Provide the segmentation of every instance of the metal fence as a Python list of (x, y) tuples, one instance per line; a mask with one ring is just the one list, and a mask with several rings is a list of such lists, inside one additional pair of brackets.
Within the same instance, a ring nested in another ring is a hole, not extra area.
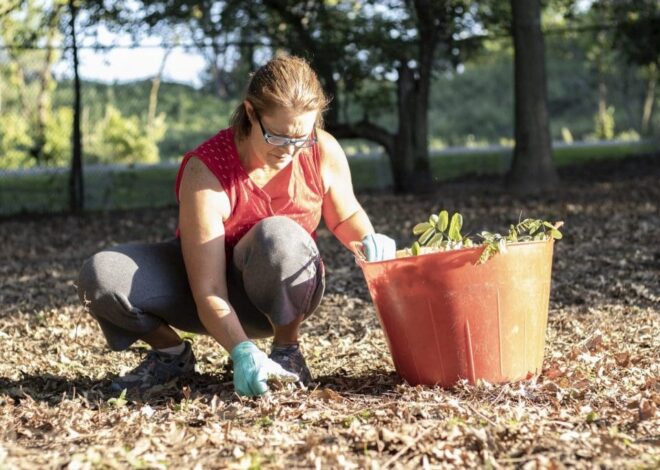
[[(109, 70), (126, 67), (121, 57), (87, 51), (81, 57), (81, 127), (85, 185), (84, 207), (91, 210), (167, 205), (175, 203), (173, 188), (177, 164), (183, 154), (225, 126), (235, 102), (222, 96), (211, 75), (200, 73), (196, 87), (170, 81), (161, 64), (156, 64), (153, 73), (133, 82), (111, 82), (99, 77), (99, 67)], [(73, 101), (72, 56), (70, 49), (30, 48), (15, 44), (0, 46), (0, 215), (67, 211), (70, 207), (69, 188), (72, 148)], [(432, 151), (439, 158), (453, 158), (456, 162), (456, 172), (505, 171), (508, 165), (513, 132), (512, 60), (492, 61), (485, 59), (476, 65), (468, 64), (456, 73), (439, 75), (432, 88), (430, 130)], [(604, 99), (607, 104), (603, 115), (612, 119), (600, 131), (612, 139), (631, 140), (629, 154), (638, 145), (645, 151), (654, 144), (650, 141), (633, 142), (638, 138), (646, 87), (643, 74), (634, 67), (613, 68), (608, 71), (584, 71), (587, 66), (585, 57), (566, 60), (568, 50), (575, 48), (579, 37), (555, 35), (547, 39), (549, 102), (554, 139), (567, 145), (574, 141), (599, 137), (595, 116)], [(387, 161), (377, 148), (362, 141), (344, 142), (360, 187), (386, 186), (392, 181)], [(147, 64), (154, 55), (154, 47), (131, 48), (130, 55), (139, 55), (137, 62)], [(171, 48), (169, 57), (174, 69), (183, 67), (175, 61), (193, 53), (182, 48)], [(508, 40), (502, 39), (502, 49), (510, 47)], [(659, 128), (657, 115), (651, 126)], [(465, 150), (452, 150), (457, 145)]]

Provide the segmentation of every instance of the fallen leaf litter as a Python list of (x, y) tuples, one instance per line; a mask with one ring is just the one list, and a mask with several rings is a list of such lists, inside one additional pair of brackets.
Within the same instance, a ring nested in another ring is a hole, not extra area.
[(67, 216), (13, 218), (0, 222), (0, 467), (21, 468), (264, 468), (444, 468), (474, 466), (537, 468), (579, 467), (631, 468), (660, 466), (660, 210), (660, 166), (657, 158), (638, 158), (563, 171), (563, 189), (546, 197), (519, 199), (504, 194), (492, 182), (469, 180), (443, 185), (435, 195), (397, 197), (373, 192), (359, 196), (378, 230), (410, 245), (412, 222), (442, 208), (458, 210), (483, 226), (465, 228), (474, 233), (486, 227), (506, 227), (513, 213), (535, 214), (551, 220), (566, 220), (564, 239), (556, 247), (544, 373), (530, 381), (503, 385), (458, 383), (452, 390), (408, 386), (397, 377), (359, 268), (324, 228), (319, 231), (319, 244), (328, 268), (328, 291), (321, 307), (305, 325), (301, 339), (308, 363), (319, 384), (304, 391), (286, 386), (260, 399), (240, 399), (233, 394), (230, 375), (226, 374), (227, 356), (208, 337), (194, 337), (199, 373), (181, 383), (167, 384), (140, 400), (120, 399), (104, 392), (111, 377), (137, 364), (145, 351), (139, 344), (125, 354), (109, 352), (97, 327), (78, 303), (73, 280), (83, 258), (110, 244), (133, 240), (156, 241), (170, 236), (177, 221), (175, 208), (91, 214), (79, 219)]

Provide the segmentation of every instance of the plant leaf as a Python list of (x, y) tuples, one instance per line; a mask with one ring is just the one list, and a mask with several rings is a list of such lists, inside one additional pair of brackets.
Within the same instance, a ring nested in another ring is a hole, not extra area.
[(512, 242), (516, 242), (518, 239), (518, 234), (515, 228), (515, 226), (511, 225), (509, 229), (508, 240)]
[(436, 225), (438, 230), (444, 232), (447, 228), (449, 221), (448, 211), (444, 210), (442, 210), (438, 215), (439, 220), (438, 221)]
[(529, 231), (530, 235), (534, 235), (542, 226), (542, 225), (539, 220), (533, 220), (529, 225)]
[(415, 256), (419, 255), (420, 250), (420, 246), (419, 242), (415, 241), (412, 245), (411, 250), (413, 255)]
[(452, 217), (450, 222), (448, 235), (450, 239), (454, 241), (458, 241), (462, 240), (462, 235), (461, 237), (460, 231), (462, 227), (463, 222), (462, 217), (460, 213), (455, 213)]
[(430, 246), (435, 246), (440, 243), (443, 239), (443, 233), (439, 232), (437, 232), (429, 241), (427, 245)]
[(427, 222), (423, 222), (418, 224), (413, 227), (413, 234), (415, 235), (419, 235), (431, 228), (431, 224)]
[(419, 241), (420, 245), (426, 245), (426, 244), (433, 235), (435, 232), (435, 227), (431, 227), (425, 231), (419, 238)]
[(555, 239), (560, 240), (558, 239), (562, 239), (563, 236), (561, 232), (558, 230), (554, 228), (553, 228), (551, 229), (550, 230), (551, 236)]
[(477, 264), (484, 264), (491, 256), (493, 252), (493, 247), (490, 245), (485, 245), (484, 249), (478, 261), (477, 260)]

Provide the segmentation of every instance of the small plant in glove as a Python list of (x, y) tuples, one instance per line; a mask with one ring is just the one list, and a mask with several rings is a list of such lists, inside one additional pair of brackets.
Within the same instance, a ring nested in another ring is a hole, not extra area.
[(562, 238), (562, 233), (558, 230), (564, 222), (558, 222), (554, 224), (544, 220), (527, 218), (511, 225), (506, 235), (484, 231), (479, 233), (480, 242), (475, 242), (468, 236), (464, 236), (460, 233), (463, 226), (463, 216), (459, 213), (454, 213), (450, 220), (448, 211), (443, 210), (436, 214), (432, 214), (426, 222), (419, 223), (413, 227), (413, 232), (418, 238), (411, 247), (397, 251), (397, 257), (417, 256), (423, 254), (467, 248), (483, 245), (484, 249), (478, 261), (481, 265), (497, 253), (504, 253), (507, 249), (507, 244), (530, 241), (538, 241)]

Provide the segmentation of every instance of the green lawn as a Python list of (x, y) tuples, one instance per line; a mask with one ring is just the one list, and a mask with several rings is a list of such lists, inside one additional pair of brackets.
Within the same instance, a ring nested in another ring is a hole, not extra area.
[[(174, 182), (177, 168), (130, 168), (122, 171), (112, 170), (104, 173), (96, 172), (85, 174), (85, 208), (95, 210), (122, 208), (155, 207), (174, 204)], [(9, 179), (0, 175), (0, 215), (24, 212), (60, 212), (68, 209), (68, 174), (55, 174), (51, 175), (22, 175)]]
[[(472, 174), (476, 175), (501, 174), (505, 173), (510, 167), (513, 149), (504, 148), (495, 150), (481, 150), (476, 148), (468, 152), (454, 153), (447, 152), (431, 157), (431, 167), (434, 178), (439, 181), (447, 180), (466, 175)], [(627, 156), (658, 151), (658, 147), (652, 143), (643, 143), (631, 142), (605, 146), (597, 145), (562, 147), (554, 149), (554, 160), (558, 166), (583, 163), (591, 160), (617, 158), (623, 158)], [(388, 161), (384, 156), (381, 160), (357, 159), (349, 159), (355, 188), (361, 189), (383, 187), (391, 184), (391, 174)]]
[[(105, 172), (87, 172), (85, 178), (86, 208), (94, 210), (121, 208), (154, 207), (174, 204), (174, 182), (177, 168), (150, 167), (130, 168), (119, 170), (109, 170)], [(0, 174), (0, 216), (23, 212), (58, 212), (68, 209), (68, 174), (8, 176)], [(434, 177), (440, 181), (464, 175), (503, 174), (510, 165), (512, 149), (482, 150), (474, 149), (474, 151), (455, 153), (447, 152), (431, 157), (431, 164)], [(596, 159), (622, 158), (626, 156), (651, 152), (658, 149), (652, 144), (641, 144), (632, 142), (608, 146), (579, 146), (556, 148), (553, 155), (558, 166), (580, 163)], [(349, 159), (355, 188), (359, 190), (385, 187), (391, 184), (391, 173), (386, 158), (364, 158), (354, 157)]]

